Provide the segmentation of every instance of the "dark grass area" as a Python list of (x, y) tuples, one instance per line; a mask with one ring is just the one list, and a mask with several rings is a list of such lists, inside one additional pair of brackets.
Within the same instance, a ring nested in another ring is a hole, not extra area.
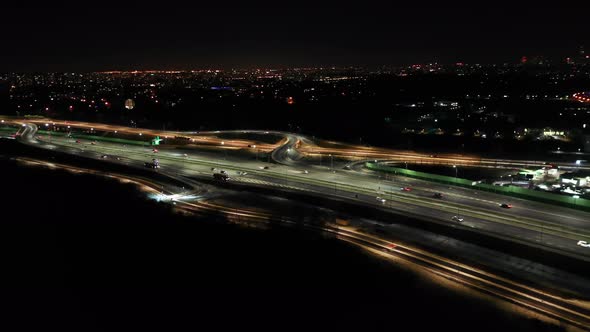
[(3, 177), (0, 235), (3, 281), (0, 291), (3, 331), (54, 330), (67, 331), (158, 330), (312, 330), (495, 331), (557, 331), (561, 329), (499, 310), (492, 304), (440, 287), (396, 266), (373, 257), (350, 245), (313, 233), (292, 228), (248, 229), (224, 223), (220, 218), (185, 217), (171, 213), (168, 207), (147, 199), (132, 186), (94, 177), (20, 166), (8, 161), (0, 161), (0, 171)]

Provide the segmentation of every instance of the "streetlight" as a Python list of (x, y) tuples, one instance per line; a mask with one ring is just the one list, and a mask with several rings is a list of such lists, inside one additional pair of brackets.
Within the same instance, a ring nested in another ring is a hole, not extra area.
[(455, 182), (457, 181), (458, 173), (458, 167), (455, 165), (453, 165), (453, 167), (455, 170), (455, 177), (456, 181)]

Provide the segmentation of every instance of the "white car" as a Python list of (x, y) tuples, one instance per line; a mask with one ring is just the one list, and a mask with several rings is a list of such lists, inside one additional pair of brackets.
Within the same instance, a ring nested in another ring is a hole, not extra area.
[(582, 247), (589, 248), (590, 248), (590, 243), (589, 243), (586, 241), (581, 240), (577, 242), (577, 245)]
[(376, 197), (377, 201), (379, 201), (384, 204), (386, 201), (386, 200), (380, 197)]
[(450, 219), (453, 221), (462, 222), (465, 220), (462, 217), (458, 216), (454, 216)]

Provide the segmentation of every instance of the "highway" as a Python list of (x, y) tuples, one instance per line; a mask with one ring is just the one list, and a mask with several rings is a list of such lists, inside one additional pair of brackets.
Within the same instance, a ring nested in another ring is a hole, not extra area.
[[(333, 234), (338, 238), (362, 247), (386, 258), (402, 259), (407, 263), (417, 265), (431, 273), (503, 299), (580, 328), (587, 329), (590, 323), (590, 309), (573, 300), (553, 295), (543, 290), (520, 283), (512, 281), (497, 275), (418, 249), (402, 244), (384, 240), (378, 237), (362, 233), (353, 228), (335, 225), (320, 225), (309, 223), (303, 223), (303, 227)], [(182, 202), (179, 207), (192, 211), (206, 211), (225, 214), (242, 218), (264, 222), (272, 220), (287, 224), (302, 224), (287, 217), (277, 217), (273, 214), (223, 206), (202, 202), (196, 203)]]
[[(156, 154), (150, 147), (126, 145), (108, 142), (80, 141), (62, 136), (38, 138), (36, 125), (25, 123), (19, 132), (19, 140), (27, 145), (134, 167), (142, 167), (145, 162), (157, 157), (163, 167), (154, 171), (191, 182), (198, 188), (199, 179), (211, 179), (212, 169), (228, 171), (232, 182), (248, 185), (301, 192), (319, 196), (328, 196), (385, 211), (421, 218), (450, 227), (465, 229), (536, 246), (586, 260), (590, 257), (587, 249), (575, 245), (578, 239), (590, 239), (589, 213), (510, 198), (515, 207), (509, 210), (501, 209), (497, 204), (506, 201), (506, 197), (489, 193), (484, 193), (401, 177), (385, 177), (358, 169), (344, 170), (339, 167), (308, 165), (297, 149), (309, 141), (294, 134), (286, 134), (279, 143), (269, 145), (274, 163), (266, 163), (239, 155), (197, 150), (182, 146), (160, 147)], [(578, 327), (587, 328), (590, 321), (587, 307), (577, 305), (577, 302), (555, 296), (542, 290), (509, 280), (494, 274), (408, 246), (345, 227), (306, 224), (306, 227), (323, 231), (380, 254), (404, 259), (407, 263), (416, 264), (430, 272), (517, 304)], [(179, 209), (212, 213), (223, 213), (261, 221), (278, 220), (284, 223), (294, 223), (288, 216), (275, 216), (271, 213), (232, 208), (205, 200), (189, 201), (171, 199)], [(152, 183), (152, 191), (165, 197), (181, 197), (172, 188), (165, 191)], [(455, 214), (466, 218), (462, 224), (450, 221)], [(433, 192), (443, 192), (443, 199), (433, 198)], [(243, 140), (244, 149), (255, 142)], [(399, 189), (408, 186), (412, 188), (409, 193)], [(183, 192), (183, 194), (196, 196), (198, 192)], [(229, 147), (222, 144), (221, 152)], [(148, 181), (141, 184), (150, 187)], [(377, 201), (378, 196), (386, 201)], [(238, 171), (248, 174), (238, 175)], [(230, 140), (228, 145), (236, 144)]]
[[(164, 146), (159, 147), (159, 152), (155, 155), (150, 147), (134, 146), (105, 142), (99, 142), (94, 145), (87, 141), (80, 143), (66, 137), (44, 137), (40, 140), (35, 138), (33, 126), (28, 125), (20, 139), (28, 144), (69, 153), (97, 158), (107, 155), (110, 161), (139, 166), (157, 156), (162, 166), (159, 171), (186, 176), (200, 176), (211, 177), (213, 167), (229, 171), (233, 181), (273, 187), (306, 191), (324, 195), (333, 195), (374, 207), (425, 218), (451, 226), (464, 228), (520, 242), (541, 245), (543, 249), (552, 250), (590, 260), (590, 249), (575, 245), (578, 241), (590, 239), (590, 213), (488, 193), (401, 177), (378, 178), (375, 174), (341, 169), (333, 170), (299, 161), (296, 143), (300, 138), (295, 135), (287, 135), (280, 145), (272, 153), (273, 159), (280, 160), (280, 164), (269, 164), (225, 154), (200, 152), (176, 146), (169, 149)], [(450, 221), (455, 214), (463, 217), (465, 222), (458, 224)], [(501, 209), (498, 204), (509, 202), (515, 206), (511, 209)], [(433, 198), (435, 192), (443, 192), (443, 199)], [(237, 171), (246, 171), (248, 176), (237, 176)], [(403, 192), (401, 187), (412, 187), (412, 192)], [(378, 202), (377, 197), (385, 199), (385, 203)]]
[[(12, 123), (19, 125), (26, 123), (35, 124), (41, 128), (52, 128), (56, 127), (99, 131), (108, 133), (127, 134), (134, 137), (144, 136), (171, 138), (178, 136), (189, 138), (191, 144), (230, 150), (250, 148), (253, 142), (245, 139), (226, 139), (216, 136), (229, 133), (238, 134), (254, 133), (279, 136), (285, 139), (274, 144), (258, 143), (256, 149), (263, 152), (273, 152), (277, 149), (293, 147), (298, 143), (295, 154), (290, 158), (296, 160), (302, 156), (313, 157), (317, 158), (321, 156), (325, 158), (329, 156), (340, 159), (359, 160), (372, 160), (376, 159), (401, 163), (405, 162), (438, 165), (474, 166), (496, 168), (516, 168), (539, 167), (546, 165), (546, 161), (534, 160), (494, 159), (474, 155), (452, 154), (447, 153), (434, 155), (407, 150), (398, 150), (374, 147), (369, 147), (322, 140), (313, 140), (305, 136), (281, 131), (246, 130), (185, 132), (157, 130), (140, 128), (132, 128), (123, 126), (106, 124), (74, 121), (60, 121), (49, 119), (17, 119), (4, 116), (0, 116), (7, 123)], [(564, 169), (585, 169), (590, 170), (590, 165), (577, 165), (573, 162), (553, 162), (552, 164)], [(290, 142), (287, 147), (286, 141)], [(281, 161), (281, 158), (274, 161)], [(291, 161), (282, 159), (286, 162)]]

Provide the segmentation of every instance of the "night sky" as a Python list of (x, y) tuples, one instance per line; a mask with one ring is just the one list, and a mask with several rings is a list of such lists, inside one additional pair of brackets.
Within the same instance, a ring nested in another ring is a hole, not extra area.
[(395, 5), (393, 1), (359, 1), (353, 4), (333, 1), (210, 1), (204, 4), (199, 1), (184, 3), (163, 0), (158, 2), (92, 2), (101, 6), (92, 6), (60, 1), (37, 6), (29, 2), (28, 6), (2, 4), (0, 71), (87, 71), (119, 69), (178, 69), (337, 65), (395, 65), (425, 62), (515, 62), (523, 55), (543, 55), (557, 59), (574, 55), (581, 44), (590, 52), (590, 4), (575, 5), (567, 1), (549, 8), (531, 1), (500, 6), (494, 1), (479, 1), (490, 5), (431, 5), (416, 0), (410, 5)]

